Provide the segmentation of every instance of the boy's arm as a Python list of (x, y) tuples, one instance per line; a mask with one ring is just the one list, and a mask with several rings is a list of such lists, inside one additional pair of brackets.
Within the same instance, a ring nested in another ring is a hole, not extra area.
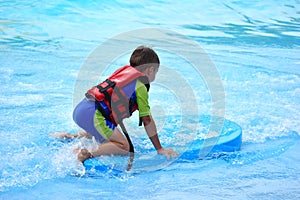
[(150, 139), (156, 150), (158, 150), (162, 148), (161, 143), (160, 145), (160, 140), (159, 140), (155, 123), (152, 117), (150, 116), (144, 116), (146, 117), (142, 117), (142, 121), (143, 123), (148, 136)]
[(141, 117), (141, 119), (144, 125), (146, 131), (152, 143), (159, 154), (163, 154), (167, 156), (168, 157), (175, 157), (179, 154), (178, 153), (171, 149), (166, 148), (162, 148), (159, 138), (158, 138), (156, 126), (154, 121), (151, 116), (150, 107), (148, 101), (148, 93), (146, 88), (144, 84), (143, 84), (139, 81), (137, 81), (136, 90), (136, 100), (138, 105), (139, 111), (139, 117)]
[(148, 136), (150, 139), (155, 148), (159, 154), (162, 154), (172, 158), (178, 156), (178, 153), (172, 149), (168, 148), (163, 148), (161, 145), (160, 141), (158, 137), (156, 126), (154, 121), (152, 117), (150, 116), (143, 116), (142, 119), (144, 126)]

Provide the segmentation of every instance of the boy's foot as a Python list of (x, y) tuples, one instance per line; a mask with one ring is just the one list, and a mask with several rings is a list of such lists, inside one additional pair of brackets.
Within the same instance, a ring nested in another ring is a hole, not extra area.
[(79, 158), (77, 159), (83, 163), (86, 159), (93, 157), (92, 156), (92, 154), (86, 149), (82, 149), (79, 153), (77, 157)]

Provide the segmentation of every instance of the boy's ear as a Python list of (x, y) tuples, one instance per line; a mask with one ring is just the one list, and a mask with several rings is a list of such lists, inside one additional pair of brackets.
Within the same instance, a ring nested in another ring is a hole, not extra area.
[(150, 67), (151, 73), (154, 71), (155, 71), (155, 67), (153, 66)]
[(153, 71), (153, 66), (149, 66), (151, 67), (146, 68), (147, 73), (152, 73)]

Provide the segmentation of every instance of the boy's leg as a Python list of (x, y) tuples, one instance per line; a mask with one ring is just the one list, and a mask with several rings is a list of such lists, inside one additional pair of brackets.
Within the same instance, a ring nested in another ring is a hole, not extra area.
[(117, 155), (124, 155), (128, 154), (129, 150), (129, 144), (127, 140), (124, 135), (120, 132), (118, 128), (115, 128), (113, 134), (109, 137), (105, 143), (99, 145), (98, 149), (92, 153), (93, 156), (108, 155), (112, 155), (110, 154)]
[(115, 128), (113, 133), (112, 134), (107, 140), (105, 143), (99, 145), (97, 150), (90, 153), (87, 149), (82, 149), (80, 153), (78, 155), (78, 160), (82, 162), (83, 162), (87, 159), (93, 156), (110, 155), (127, 155), (129, 151), (129, 144), (127, 140), (124, 135), (120, 132), (118, 128)]
[(86, 159), (92, 156), (111, 155), (124, 155), (128, 154), (129, 150), (129, 144), (126, 138), (113, 123), (103, 117), (103, 116), (99, 110), (96, 110), (93, 119), (94, 134), (89, 133), (94, 136), (101, 135), (104, 140), (105, 137), (105, 142), (99, 145), (97, 150), (93, 151), (94, 152), (89, 152), (85, 149), (82, 149), (78, 156), (78, 159), (83, 162)]

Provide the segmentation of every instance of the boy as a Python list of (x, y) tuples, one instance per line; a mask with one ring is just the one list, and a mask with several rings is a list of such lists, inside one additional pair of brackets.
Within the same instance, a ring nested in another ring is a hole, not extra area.
[[(74, 110), (73, 115), (74, 121), (86, 132), (70, 135), (65, 133), (61, 133), (60, 137), (70, 138), (83, 136), (90, 137), (94, 136), (96, 140), (100, 143), (97, 150), (90, 152), (86, 149), (82, 149), (78, 154), (78, 159), (82, 162), (91, 157), (105, 155), (127, 155), (129, 151), (133, 153), (133, 148), (130, 139), (126, 133), (122, 120), (123, 119), (130, 116), (135, 110), (139, 109), (140, 125), (143, 123), (145, 129), (151, 141), (158, 153), (170, 157), (175, 157), (179, 154), (172, 149), (162, 147), (159, 140), (155, 123), (151, 115), (148, 100), (148, 91), (150, 86), (150, 82), (154, 81), (156, 75), (159, 68), (160, 61), (156, 53), (150, 48), (144, 46), (140, 46), (134, 50), (130, 58), (130, 66), (126, 66), (122, 67), (115, 72), (105, 81), (89, 90), (86, 94), (86, 98), (79, 103)], [(125, 137), (117, 127), (118, 124), (122, 127)]]

